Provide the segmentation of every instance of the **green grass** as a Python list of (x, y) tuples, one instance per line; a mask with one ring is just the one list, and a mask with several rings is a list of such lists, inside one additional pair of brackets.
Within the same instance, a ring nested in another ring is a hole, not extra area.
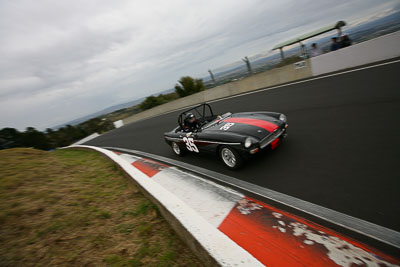
[(130, 234), (136, 227), (136, 225), (132, 223), (122, 223), (124, 224), (120, 224), (116, 226), (116, 230), (120, 233), (125, 234)]
[(96, 152), (80, 150), (61, 150), (53, 152), (46, 152), (30, 149), (0, 150), (0, 266), (28, 266), (32, 265), (47, 266), (53, 265), (69, 266), (73, 265), (108, 266), (201, 266), (201, 264), (175, 234), (159, 213), (157, 207), (144, 197), (137, 188), (122, 172), (117, 166)]

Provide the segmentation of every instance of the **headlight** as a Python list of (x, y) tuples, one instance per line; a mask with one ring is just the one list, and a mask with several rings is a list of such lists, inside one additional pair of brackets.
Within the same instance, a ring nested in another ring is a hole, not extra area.
[(244, 145), (246, 148), (249, 148), (252, 144), (251, 138), (247, 137), (249, 138), (246, 138)]
[(280, 120), (284, 122), (287, 122), (287, 119), (285, 115), (284, 114), (280, 114), (279, 119)]

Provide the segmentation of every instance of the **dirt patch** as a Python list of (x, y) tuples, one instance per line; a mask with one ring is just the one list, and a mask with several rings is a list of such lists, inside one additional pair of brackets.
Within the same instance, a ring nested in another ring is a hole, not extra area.
[(0, 266), (42, 266), (55, 265), (68, 266), (72, 265), (91, 266), (203, 266), (200, 262), (176, 235), (159, 213), (156, 207), (142, 195), (135, 185), (124, 176), (116, 165), (95, 152), (87, 151), (65, 150), (46, 152), (30, 149), (10, 149), (0, 151)]

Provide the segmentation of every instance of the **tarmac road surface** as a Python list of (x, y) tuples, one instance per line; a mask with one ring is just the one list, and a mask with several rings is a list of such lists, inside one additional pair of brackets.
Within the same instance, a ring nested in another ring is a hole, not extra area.
[(87, 145), (119, 147), (143, 151), (175, 159), (225, 174), (347, 214), (400, 232), (400, 67), (400, 63), (391, 64), (309, 81), (223, 100), (211, 103), (215, 113), (250, 111), (278, 111), (287, 115), (289, 123), (288, 136), (277, 150), (262, 154), (238, 171), (231, 171), (225, 168), (220, 160), (216, 157), (189, 154), (182, 158), (176, 157), (163, 139), (163, 133), (170, 130), (177, 125), (177, 111), (128, 125), (112, 131), (86, 143)]

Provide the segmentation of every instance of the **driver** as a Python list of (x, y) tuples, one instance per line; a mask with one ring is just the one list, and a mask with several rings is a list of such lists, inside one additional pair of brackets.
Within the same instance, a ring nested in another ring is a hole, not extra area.
[(183, 127), (184, 128), (184, 132), (192, 132), (196, 130), (201, 129), (201, 127), (200, 123), (192, 113), (187, 113), (189, 114), (186, 114)]

